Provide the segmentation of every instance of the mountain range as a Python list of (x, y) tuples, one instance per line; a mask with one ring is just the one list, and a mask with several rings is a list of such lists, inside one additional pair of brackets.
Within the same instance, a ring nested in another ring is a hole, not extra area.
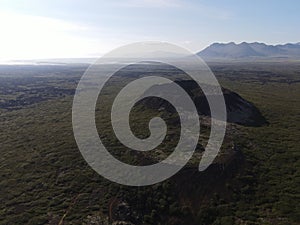
[[(264, 43), (255, 42), (251, 43), (244, 42), (237, 44), (233, 42), (227, 43), (214, 43), (207, 47), (203, 50), (196, 53), (198, 55), (202, 58), (206, 60), (241, 60), (250, 59), (257, 60), (274, 59), (278, 60), (293, 59), (300, 60), (300, 42), (296, 43), (291, 43), (275, 45), (268, 45)], [(24, 60), (8, 60), (0, 61), (0, 65), (52, 65), (75, 64), (91, 64), (98, 60), (100, 57), (95, 57), (91, 58), (58, 58), (46, 59)], [(154, 51), (145, 56), (138, 55), (138, 58), (149, 57), (153, 57), (154, 59), (174, 57), (175, 58), (182, 57), (182, 55), (173, 52), (163, 51)]]
[(256, 42), (252, 43), (243, 42), (239, 44), (232, 42), (229, 43), (214, 43), (208, 47), (201, 51), (197, 53), (197, 54), (205, 59), (234, 59), (257, 58), (300, 58), (300, 42), (293, 44), (289, 43), (281, 45), (268, 45), (264, 43), (260, 43)]

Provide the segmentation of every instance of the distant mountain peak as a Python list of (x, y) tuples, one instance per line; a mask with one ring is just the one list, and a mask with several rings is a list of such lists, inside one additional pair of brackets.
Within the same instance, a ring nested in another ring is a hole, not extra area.
[(214, 43), (202, 51), (197, 54), (203, 58), (228, 59), (234, 59), (257, 58), (272, 58), (276, 57), (277, 58), (281, 57), (286, 58), (300, 58), (300, 42), (293, 44), (289, 43), (282, 45), (268, 45), (264, 43), (255, 42), (251, 43), (244, 42), (238, 43), (231, 42), (227, 43)]

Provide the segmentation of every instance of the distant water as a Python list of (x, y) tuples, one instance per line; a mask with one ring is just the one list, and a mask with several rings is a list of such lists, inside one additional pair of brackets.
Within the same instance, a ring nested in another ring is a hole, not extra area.
[(91, 64), (95, 62), (97, 58), (60, 58), (56, 59), (44, 59), (26, 60), (0, 60), (0, 65), (57, 65), (76, 64)]

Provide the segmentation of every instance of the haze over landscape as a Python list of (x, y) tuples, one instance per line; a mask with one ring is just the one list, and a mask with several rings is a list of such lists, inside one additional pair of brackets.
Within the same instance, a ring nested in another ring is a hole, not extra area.
[(115, 48), (124, 44), (139, 41), (166, 41), (182, 46), (195, 53), (202, 50), (213, 43), (245, 42), (261, 42), (271, 45), (299, 42), (298, 15), (300, 5), (299, 1), (262, 1), (256, 0), (249, 2), (242, 2), (231, 0), (225, 2), (220, 0), (208, 1), (184, 0), (128, 0), (120, 1), (116, 0), (108, 1), (101, 0), (79, 1), (53, 1), (47, 0), (42, 3), (37, 0), (19, 1), (1, 0), (0, 23), (1, 28), (0, 45), (0, 61), (34, 59), (65, 58), (91, 58), (98, 57)]
[[(0, 225), (299, 225), (300, 219), (300, 51), (300, 2), (296, 1), (174, 0), (26, 0), (0, 0), (0, 155)], [(97, 64), (93, 64), (98, 58), (115, 49), (134, 42), (138, 42), (125, 51), (116, 52)], [(178, 45), (188, 50), (173, 51)]]

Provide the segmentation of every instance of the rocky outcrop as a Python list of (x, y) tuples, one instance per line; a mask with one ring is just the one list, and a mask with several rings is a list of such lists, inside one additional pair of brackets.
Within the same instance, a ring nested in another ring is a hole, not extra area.
[[(236, 93), (224, 88), (222, 88), (223, 93), (226, 105), (227, 113), (227, 122), (234, 123), (247, 126), (260, 126), (268, 123), (255, 105), (248, 101), (244, 99)], [(210, 116), (210, 108), (207, 99), (197, 83), (191, 80), (182, 80), (180, 81), (174, 81), (179, 85), (190, 95), (196, 106), (199, 115)], [(160, 98), (154, 97), (150, 97), (142, 100), (141, 103), (144, 107), (149, 108), (156, 109), (160, 111), (165, 110), (169, 112), (175, 112), (175, 108), (171, 104)], [(152, 91), (157, 92), (169, 89), (167, 88), (168, 83), (151, 87), (152, 90), (148, 90), (148, 92)], [(175, 95), (173, 96), (175, 101), (179, 97)]]

